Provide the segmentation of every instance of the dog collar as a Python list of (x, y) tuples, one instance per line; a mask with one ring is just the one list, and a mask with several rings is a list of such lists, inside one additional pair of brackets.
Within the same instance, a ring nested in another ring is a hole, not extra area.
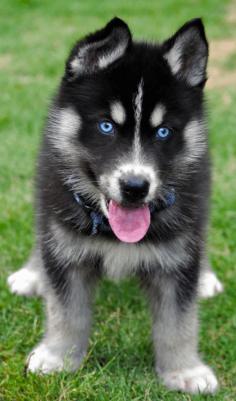
[[(73, 193), (74, 198), (78, 205), (85, 209), (88, 213), (90, 218), (91, 224), (91, 231), (90, 235), (95, 235), (99, 232), (107, 232), (111, 231), (109, 223), (106, 217), (102, 213), (97, 211), (85, 201), (84, 197), (78, 193)], [(172, 186), (169, 192), (166, 193), (164, 198), (157, 207), (154, 203), (150, 203), (149, 207), (151, 213), (158, 212), (162, 210), (170, 207), (174, 205), (176, 199), (175, 190)]]
[(87, 203), (82, 195), (78, 193), (74, 193), (74, 198), (77, 203), (83, 208), (86, 209), (90, 217), (91, 224), (92, 226), (90, 235), (95, 235), (100, 231), (104, 232), (106, 231), (110, 231), (110, 227), (107, 218), (101, 213), (95, 210)]

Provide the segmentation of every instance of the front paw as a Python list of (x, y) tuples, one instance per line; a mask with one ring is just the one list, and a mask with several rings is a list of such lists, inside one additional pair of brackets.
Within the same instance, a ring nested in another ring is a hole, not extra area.
[(41, 295), (42, 292), (43, 294), (43, 285), (42, 278), (39, 273), (40, 272), (32, 270), (23, 267), (19, 270), (13, 273), (8, 277), (7, 282), (11, 292), (19, 295), (30, 296), (37, 295)]
[(198, 292), (200, 297), (203, 298), (209, 298), (223, 292), (223, 286), (221, 282), (218, 279), (216, 275), (213, 271), (203, 271), (200, 275)]
[(63, 359), (58, 355), (52, 352), (46, 345), (42, 343), (42, 344), (38, 345), (29, 355), (27, 361), (27, 371), (35, 373), (37, 372), (45, 374), (50, 373), (55, 371), (59, 371), (63, 370)]
[(193, 394), (202, 393), (208, 393), (212, 394), (215, 393), (218, 387), (218, 383), (216, 378), (212, 370), (206, 365), (202, 364), (203, 365), (196, 366), (192, 368), (185, 369), (167, 372), (163, 373), (159, 372), (159, 375), (162, 379), (165, 385), (169, 388), (175, 390), (179, 390), (184, 392), (188, 392)]
[(70, 353), (62, 355), (54, 350), (52, 350), (45, 344), (41, 342), (29, 355), (27, 361), (27, 372), (47, 374), (55, 372), (59, 372), (63, 370), (70, 371), (75, 371), (79, 366), (81, 362), (82, 358), (76, 358), (71, 356)]

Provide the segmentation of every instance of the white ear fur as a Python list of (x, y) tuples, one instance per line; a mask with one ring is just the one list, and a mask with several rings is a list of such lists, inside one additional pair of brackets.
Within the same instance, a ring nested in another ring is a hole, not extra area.
[(69, 60), (69, 68), (70, 72), (74, 77), (84, 73), (87, 74), (95, 72), (106, 68), (123, 56), (125, 53), (131, 40), (131, 35), (127, 25), (121, 20), (114, 18), (105, 28), (89, 36), (77, 44), (76, 48), (73, 50), (72, 55)]
[(187, 24), (186, 28), (182, 27), (170, 41), (169, 49), (164, 53), (163, 57), (165, 58), (169, 65), (173, 74), (183, 79), (192, 86), (197, 86), (206, 80), (206, 69), (208, 54), (208, 46), (206, 41), (202, 24), (197, 19), (198, 23), (195, 25)]

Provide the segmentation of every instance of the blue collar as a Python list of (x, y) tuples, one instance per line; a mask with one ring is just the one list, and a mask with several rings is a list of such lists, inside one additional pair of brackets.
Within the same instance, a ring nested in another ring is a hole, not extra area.
[[(78, 193), (73, 193), (75, 201), (76, 201), (78, 205), (85, 209), (88, 213), (89, 214), (92, 226), (90, 235), (95, 235), (99, 233), (97, 232), (107, 232), (111, 231), (111, 229), (107, 219), (102, 213), (95, 210), (87, 203), (82, 195)], [(149, 207), (152, 214), (156, 211), (160, 211), (167, 208), (171, 207), (175, 202), (176, 198), (175, 189), (173, 188), (172, 187), (168, 193), (167, 192), (164, 199), (161, 203), (159, 207), (151, 203)]]
[(92, 227), (90, 235), (95, 235), (100, 231), (104, 232), (106, 231), (110, 231), (110, 227), (107, 219), (103, 214), (99, 212), (94, 210), (85, 200), (82, 195), (78, 193), (74, 193), (74, 198), (77, 203), (88, 212), (91, 221)]

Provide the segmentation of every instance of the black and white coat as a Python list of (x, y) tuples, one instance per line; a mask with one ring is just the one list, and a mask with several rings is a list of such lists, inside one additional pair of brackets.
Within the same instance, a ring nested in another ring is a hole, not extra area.
[[(74, 370), (78, 368), (87, 349), (91, 320), (91, 303), (95, 285), (103, 274), (116, 281), (128, 275), (136, 275), (148, 294), (153, 316), (153, 335), (156, 357), (156, 371), (168, 387), (189, 392), (214, 392), (217, 388), (217, 381), (211, 369), (202, 362), (197, 350), (197, 295), (210, 296), (222, 290), (222, 286), (208, 266), (205, 249), (205, 235), (208, 211), (209, 185), (210, 178), (207, 133), (204, 108), (203, 89), (206, 78), (208, 47), (202, 23), (199, 19), (188, 22), (172, 37), (162, 44), (137, 43), (133, 41), (128, 26), (116, 17), (103, 29), (78, 42), (72, 50), (67, 62), (64, 76), (50, 109), (39, 159), (37, 182), (37, 244), (31, 258), (23, 268), (9, 277), (8, 281), (12, 292), (25, 295), (37, 294), (45, 298), (47, 314), (45, 337), (28, 357), (28, 370), (34, 372), (41, 371), (45, 373), (63, 369)], [(92, 208), (106, 217), (108, 216), (107, 202), (112, 199), (126, 207), (136, 207), (135, 200), (131, 206), (122, 192), (121, 181), (132, 173), (146, 178), (149, 184), (148, 192), (142, 202), (146, 204), (160, 202), (169, 188), (175, 188), (176, 201), (171, 207), (153, 212), (149, 231), (143, 240), (136, 244), (121, 243), (110, 230), (99, 230), (95, 236), (91, 235), (91, 218), (86, 208), (76, 202), (74, 194), (80, 193)], [(111, 136), (102, 135), (98, 129), (98, 123), (102, 118), (113, 122), (116, 131)], [(170, 127), (172, 134), (168, 141), (158, 141), (155, 132), (162, 125)]]

